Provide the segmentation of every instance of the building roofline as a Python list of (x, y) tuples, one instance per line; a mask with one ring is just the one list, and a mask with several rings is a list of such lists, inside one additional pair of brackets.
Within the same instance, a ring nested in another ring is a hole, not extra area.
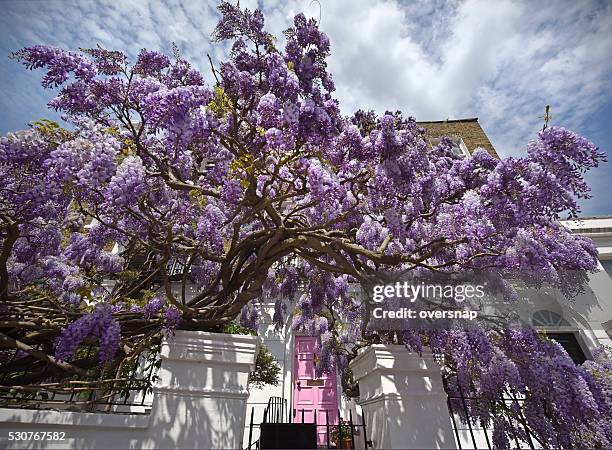
[(603, 219), (612, 219), (612, 215), (596, 215), (592, 216), (580, 216), (574, 219), (565, 219), (565, 221), (579, 221), (584, 220)]
[(569, 229), (574, 233), (591, 237), (607, 237), (612, 236), (612, 216), (597, 216), (593, 217), (581, 217), (574, 219), (560, 221), (562, 225)]
[(469, 122), (478, 122), (478, 117), (473, 117), (475, 118), (456, 119), (452, 119), (433, 121), (417, 121), (418, 124), (445, 123)]

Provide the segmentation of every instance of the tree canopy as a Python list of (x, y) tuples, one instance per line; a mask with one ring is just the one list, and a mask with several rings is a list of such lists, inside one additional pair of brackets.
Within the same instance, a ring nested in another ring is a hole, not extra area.
[[(0, 296), (3, 303), (2, 346), (21, 350), (33, 360), (52, 364), (60, 374), (81, 374), (101, 363), (112, 371), (175, 328), (218, 331), (234, 320), (254, 329), (258, 318), (253, 302), (263, 297), (276, 299), (274, 321), (283, 325), (291, 315), (292, 327), (320, 335), (318, 372), (330, 370), (333, 360), (345, 375), (358, 347), (386, 340), (403, 342), (410, 351), (421, 351), (424, 345), (441, 354), (458, 378), (455, 387), (491, 401), (470, 408), (471, 417), (495, 426), (495, 445), (508, 447), (508, 417), (494, 412), (504, 391), (532, 399), (524, 414), (527, 425), (544, 446), (612, 446), (611, 403), (595, 374), (610, 373), (606, 362), (590, 363), (594, 368), (576, 366), (560, 346), (529, 329), (407, 330), (389, 336), (369, 333), (360, 326), (365, 306), (349, 287), (379, 270), (454, 272), (487, 268), (498, 273), (525, 271), (537, 275), (535, 282), (570, 288), (561, 272), (581, 273), (569, 281), (580, 286), (597, 266), (597, 252), (591, 240), (573, 234), (558, 223), (561, 217), (578, 215), (578, 200), (590, 196), (582, 174), (602, 162), (605, 155), (586, 139), (558, 126), (544, 129), (527, 145), (524, 157), (497, 159), (481, 148), (465, 159), (454, 154), (449, 138), (431, 148), (416, 121), (399, 113), (342, 115), (326, 60), (330, 54), (330, 41), (313, 20), (297, 14), (283, 50), (276, 47), (276, 38), (264, 30), (264, 15), (223, 2), (214, 40), (231, 42), (230, 58), (202, 74), (177, 52), (171, 56), (144, 48), (133, 62), (123, 52), (99, 48), (70, 51), (43, 45), (24, 48), (13, 55), (29, 69), (46, 69), (42, 85), (60, 90), (48, 106), (65, 114), (65, 127), (48, 121), (33, 122), (27, 130), (7, 134), (0, 142)], [(74, 361), (75, 351), (87, 340), (97, 343), (98, 358)], [(14, 384), (36, 381), (14, 378)]]

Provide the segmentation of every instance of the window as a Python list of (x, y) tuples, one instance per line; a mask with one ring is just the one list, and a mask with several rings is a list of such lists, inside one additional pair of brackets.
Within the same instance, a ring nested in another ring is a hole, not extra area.
[(545, 310), (541, 310), (534, 313), (532, 317), (532, 325), (536, 327), (543, 327), (547, 328), (556, 327), (566, 327), (571, 325), (563, 317), (556, 313), (552, 311)]
[(547, 310), (539, 310), (532, 315), (532, 326), (542, 329), (541, 333), (547, 337), (556, 341), (561, 345), (576, 364), (581, 364), (586, 361), (586, 357), (582, 348), (574, 331), (560, 331), (571, 327), (570, 323), (558, 313)]
[(177, 257), (174, 257), (169, 260), (166, 266), (166, 270), (168, 277), (172, 280), (181, 278), (186, 265), (186, 258), (181, 256)]
[(602, 265), (606, 273), (612, 278), (612, 260), (601, 260), (600, 262)]
[[(462, 138), (449, 136), (452, 141), (454, 145), (452, 149), (454, 154), (460, 157), (469, 157), (470, 153)], [(436, 137), (431, 139), (430, 137), (429, 142), (432, 148), (438, 145), (443, 137)]]
[(579, 343), (575, 334), (571, 332), (561, 333), (556, 333), (546, 333), (547, 337), (556, 341), (565, 349), (568, 354), (576, 364), (580, 364), (584, 363), (587, 359)]

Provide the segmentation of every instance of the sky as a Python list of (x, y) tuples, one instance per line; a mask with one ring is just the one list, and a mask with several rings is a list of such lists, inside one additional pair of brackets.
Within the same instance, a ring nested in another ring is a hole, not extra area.
[[(348, 115), (358, 109), (375, 109), (378, 113), (399, 109), (421, 121), (477, 117), (501, 157), (520, 156), (542, 125), (545, 105), (551, 105), (552, 124), (566, 127), (588, 138), (612, 157), (612, 2), (586, 0), (537, 2), (532, 1), (436, 0), (395, 1), (369, 0), (305, 0), (271, 1), (241, 0), (242, 7), (263, 9), (268, 30), (277, 36), (279, 46), (283, 45), (282, 31), (290, 26), (295, 14), (302, 12), (319, 20), (321, 29), (330, 36), (332, 51), (328, 66), (334, 77), (342, 112)], [(48, 44), (72, 50), (101, 46), (126, 52), (133, 60), (142, 48), (169, 52), (174, 41), (186, 57), (210, 79), (211, 75), (207, 54), (217, 63), (227, 57), (227, 46), (211, 42), (210, 36), (218, 19), (217, 1), (195, 0), (70, 1), (66, 0), (0, 0), (0, 134), (25, 128), (29, 121), (44, 118), (59, 119), (45, 105), (55, 94), (39, 86), (42, 71), (29, 72), (9, 56), (12, 52), (29, 45)], [(612, 165), (611, 161), (588, 174), (587, 178), (593, 189), (593, 198), (582, 203), (583, 216), (612, 215)]]

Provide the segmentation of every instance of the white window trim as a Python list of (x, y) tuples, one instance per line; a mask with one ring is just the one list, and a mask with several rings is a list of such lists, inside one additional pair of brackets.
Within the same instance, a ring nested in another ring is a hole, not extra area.
[[(461, 137), (455, 138), (457, 137), (447, 136), (455, 143), (461, 152), (460, 156), (467, 157), (472, 156), (468, 149), (464, 141)], [(436, 146), (444, 136), (440, 136), (438, 137), (433, 137), (429, 139), (429, 143), (432, 148)]]

